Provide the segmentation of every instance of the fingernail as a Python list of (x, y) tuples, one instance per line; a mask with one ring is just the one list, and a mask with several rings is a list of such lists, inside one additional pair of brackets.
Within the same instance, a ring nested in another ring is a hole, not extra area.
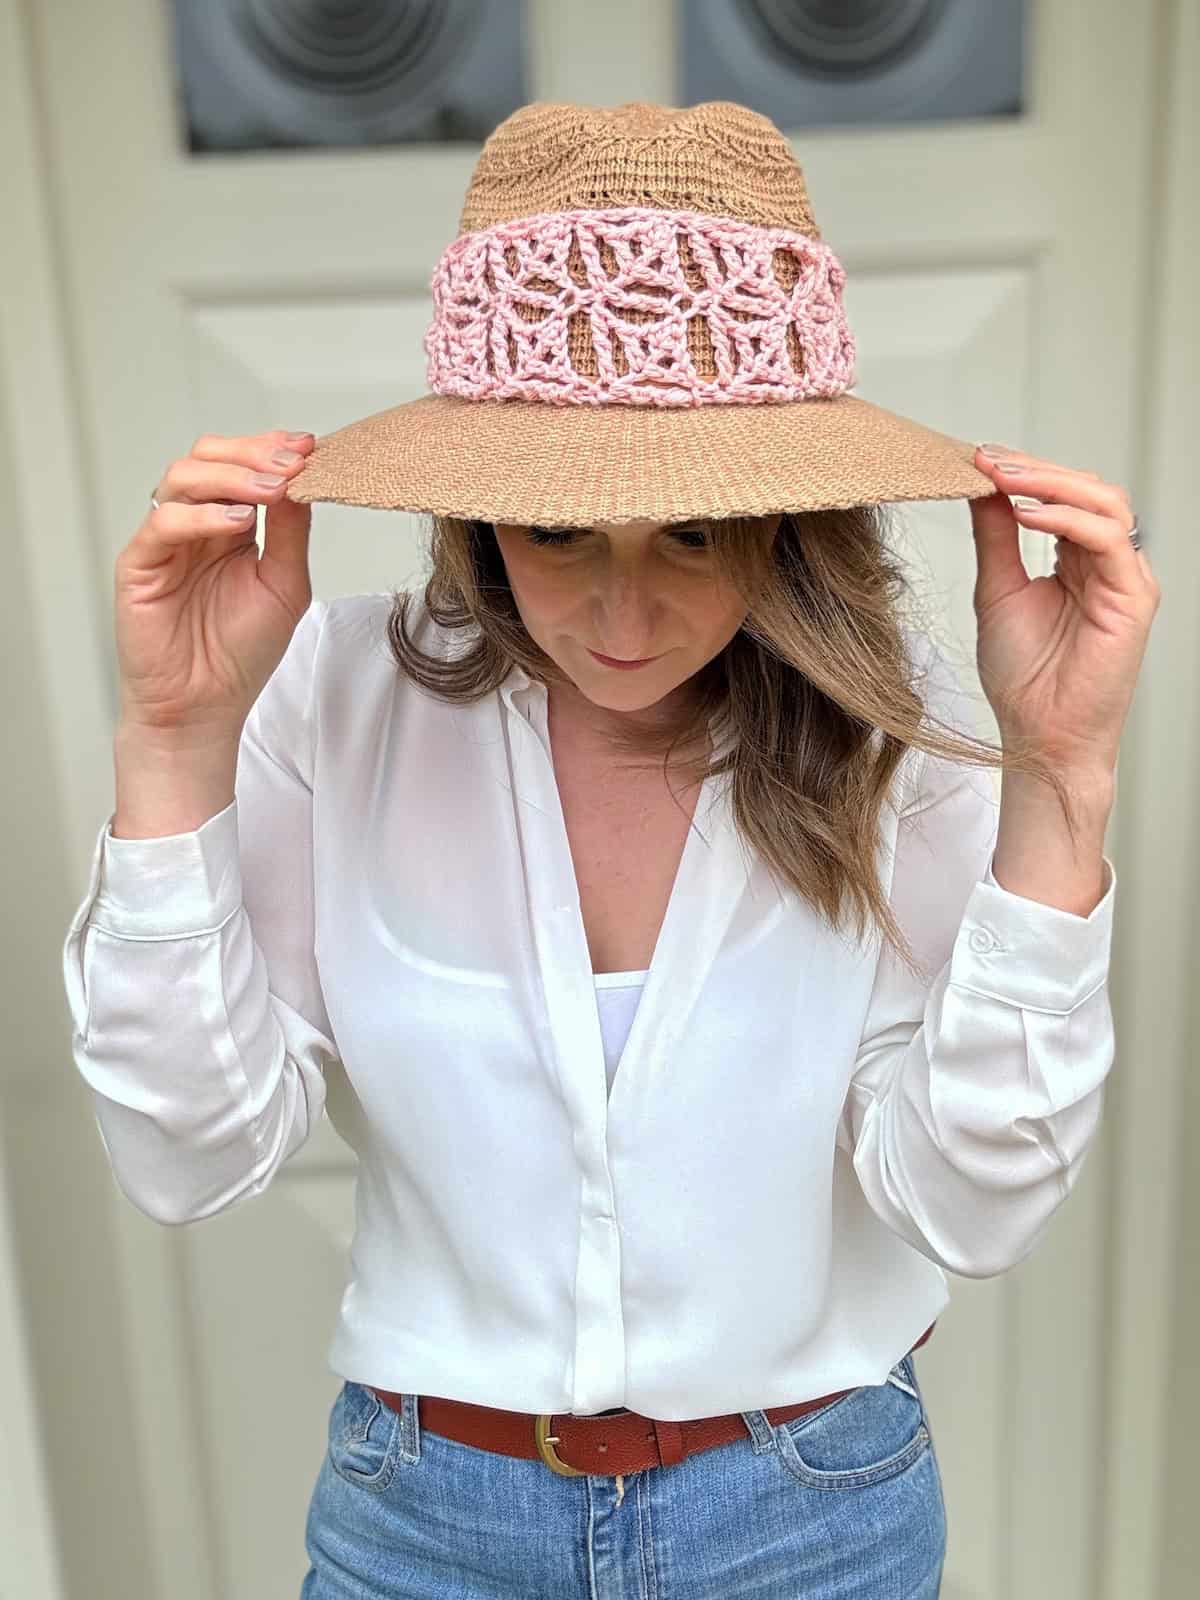
[(999, 461), (996, 468), (1007, 476), (1017, 475), (1023, 473), (1028, 469), (1022, 464), (1009, 461)]
[(289, 441), (302, 441), (315, 436), (308, 432), (286, 432), (285, 439)]
[(979, 451), (990, 458), (995, 459), (1006, 455), (1010, 452), (1010, 447), (989, 443), (976, 445)]

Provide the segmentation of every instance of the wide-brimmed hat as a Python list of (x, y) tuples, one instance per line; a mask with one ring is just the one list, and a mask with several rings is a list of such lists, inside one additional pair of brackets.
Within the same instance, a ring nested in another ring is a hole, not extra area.
[(853, 395), (855, 344), (843, 308), (844, 268), (814, 223), (804, 175), (789, 142), (769, 119), (733, 101), (712, 101), (681, 109), (634, 101), (611, 108), (535, 101), (500, 122), (479, 152), (454, 241), (443, 251), (432, 277), (433, 319), (424, 337), (429, 391), (323, 435), (286, 492), (294, 502), (329, 502), (543, 526), (754, 515), (896, 501), (980, 497), (995, 486), (974, 464), (975, 446)]

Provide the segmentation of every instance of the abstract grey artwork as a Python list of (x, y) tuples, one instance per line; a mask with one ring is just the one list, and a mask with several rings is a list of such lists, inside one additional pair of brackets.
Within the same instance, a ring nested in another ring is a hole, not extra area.
[(757, 110), (784, 130), (827, 125), (871, 125), (1019, 115), (1023, 110), (1023, 57), (1025, 0), (679, 0), (677, 77), (682, 104), (730, 98)]
[(173, 0), (175, 67), (183, 144), (193, 153), (248, 152), (291, 147), (352, 147), (422, 141), (480, 141), (526, 99), (523, 0)]

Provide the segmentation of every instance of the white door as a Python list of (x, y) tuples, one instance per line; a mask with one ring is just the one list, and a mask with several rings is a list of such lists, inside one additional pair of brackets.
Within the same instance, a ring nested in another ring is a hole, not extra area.
[[(73, 777), (60, 796), (69, 836), (63, 921), (82, 891), (94, 834), (113, 804), (109, 736), (116, 705), (111, 629), (111, 568), (163, 466), (202, 432), (245, 433), (276, 426), (324, 431), (423, 392), (429, 272), (451, 238), (477, 148), (457, 145), (192, 157), (180, 145), (169, 5), (142, 1), (0, 3), (28, 67), (27, 122), (44, 266), (57, 275), (45, 302), (66, 360), (53, 400), (65, 434), (37, 457), (51, 471), (61, 450), (66, 506), (41, 477), (26, 484), (26, 506), (55, 504), (58, 520), (30, 532), (38, 593), (56, 606), (45, 644), (56, 744)], [(1141, 317), (1148, 137), (1155, 108), (1149, 8), (1047, 0), (1031, 10), (1025, 116), (1012, 120), (815, 133), (795, 138), (822, 232), (849, 268), (848, 313), (860, 350), (857, 393), (963, 437), (999, 440), (1131, 482)], [(326, 1121), (260, 1200), (187, 1230), (156, 1227), (107, 1186), (107, 1208), (55, 1218), (107, 1263), (123, 1330), (124, 1429), (114, 1448), (113, 1518), (68, 1552), (73, 1571), (93, 1571), (89, 1592), (170, 1600), (288, 1600), (306, 1572), (302, 1525), (338, 1383), (324, 1357), (342, 1287), (353, 1212), (353, 1159)], [(945, 1483), (950, 1530), (945, 1595), (1089, 1600), (1099, 1592), (1092, 1563), (1110, 1533), (1096, 1522), (1105, 1417), (1096, 1407), (1106, 1319), (1102, 1200), (1109, 1128), (1070, 1202), (1033, 1258), (1000, 1281), (952, 1280), (954, 1298), (919, 1361)], [(530, 4), (528, 99), (677, 102), (672, 67), (675, 10), (668, 2)], [(422, 570), (416, 518), (318, 505), (310, 548), (318, 596), (409, 586)], [(967, 509), (960, 503), (908, 509), (909, 545), (965, 670), (972, 671), (974, 558)], [(65, 1021), (53, 1057), (61, 1106), (79, 1119), (85, 1090), (67, 1079)], [(1049, 570), (1037, 538), (1026, 536), (1030, 570)], [(98, 1138), (87, 1143), (87, 1161), (103, 1162)]]

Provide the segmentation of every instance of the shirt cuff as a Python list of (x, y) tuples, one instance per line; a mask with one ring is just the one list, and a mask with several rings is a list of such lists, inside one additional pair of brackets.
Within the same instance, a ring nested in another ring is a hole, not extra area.
[(1102, 857), (1109, 882), (1101, 899), (1087, 917), (1016, 894), (1002, 887), (994, 877), (990, 858), (983, 878), (973, 886), (957, 935), (951, 961), (950, 982), (1010, 1004), (1043, 1011), (1070, 1012), (1107, 981), (1111, 952), (1116, 871), (1110, 858)]
[(111, 833), (112, 814), (102, 829), (98, 886), (89, 921), (112, 935), (131, 938), (171, 938), (210, 932), (221, 926), (242, 904), (237, 798), (194, 831), (148, 838), (115, 838)]

